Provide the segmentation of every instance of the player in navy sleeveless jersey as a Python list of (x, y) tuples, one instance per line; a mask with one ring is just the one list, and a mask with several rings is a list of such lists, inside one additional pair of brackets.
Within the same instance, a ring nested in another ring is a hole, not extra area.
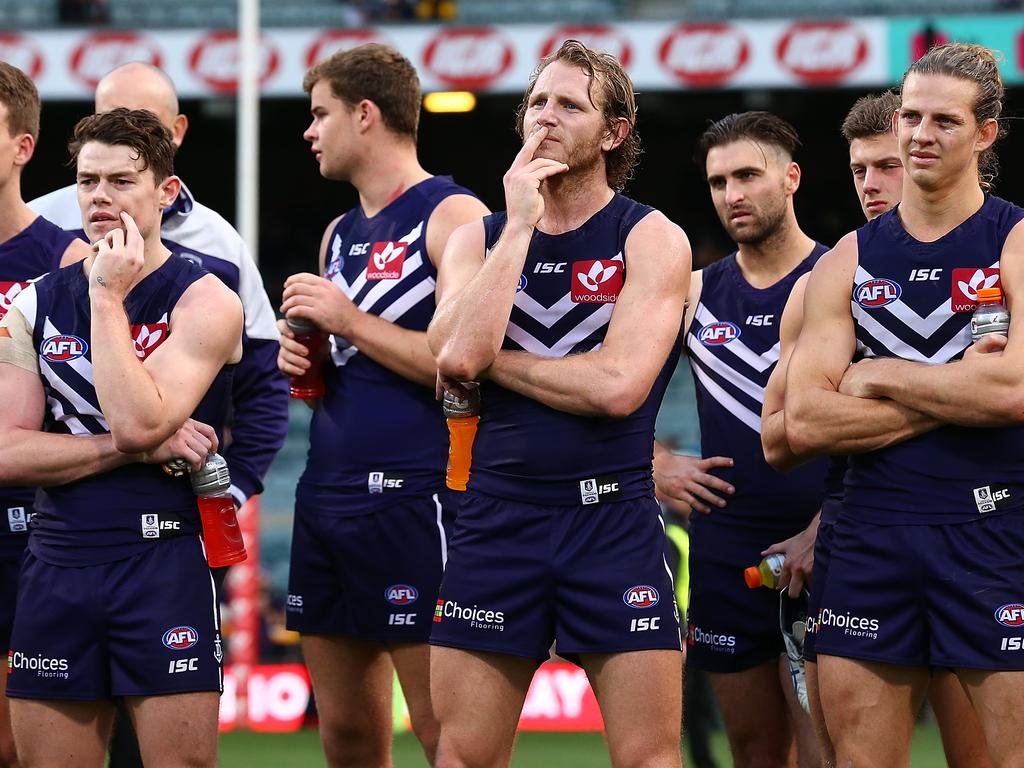
[[(219, 407), (211, 399), (226, 396), (228, 368), (241, 354), (242, 311), (236, 297), (213, 276), (186, 260), (173, 259), (159, 241), (160, 212), (172, 203), (180, 184), (173, 174), (171, 137), (152, 113), (119, 109), (80, 120), (71, 144), (86, 232), (95, 245), (87, 261), (47, 274), (19, 294), (0, 325), (0, 387), (7, 405), (0, 416), (0, 482), (38, 485), (32, 531), (22, 573), (8, 663), (7, 687), (18, 754), (28, 764), (64, 764), (70, 754), (82, 765), (102, 765), (114, 711), (111, 697), (124, 696), (137, 725), (144, 760), (214, 765), (222, 652), (213, 583), (199, 536), (198, 508), (186, 478), (173, 478), (154, 465), (179, 457), (198, 467), (217, 438), (202, 418)], [(163, 340), (138, 352), (133, 329), (143, 327)]]
[[(35, 84), (20, 70), (5, 62), (0, 62), (0, 320), (4, 316), (16, 296), (28, 287), (30, 281), (67, 263), (85, 258), (89, 252), (87, 245), (31, 211), (21, 197), (21, 174), (33, 154), (39, 131), (40, 103)], [(33, 513), (34, 488), (0, 487), (0, 648), (8, 648), (14, 616), (18, 581), (17, 577), (28, 538), (28, 525)], [(16, 760), (6, 697), (2, 695), (6, 685), (5, 675), (0, 687), (0, 765), (16, 765)]]
[[(901, 102), (897, 93), (891, 91), (859, 98), (842, 123), (842, 132), (849, 144), (849, 160), (854, 187), (865, 218), (870, 221), (898, 204), (902, 196), (903, 167), (891, 122)], [(808, 616), (817, 616), (827, 574), (834, 523), (840, 514), (847, 457), (836, 456), (828, 477), (828, 492), (819, 517), (794, 539), (771, 546), (762, 553), (788, 552), (780, 581), (794, 598), (809, 580)], [(946, 759), (950, 768), (983, 768), (991, 764), (978, 719), (958, 679), (949, 670), (933, 669), (928, 696), (940, 730)], [(801, 457), (794, 454), (786, 439), (784, 404), (786, 375), (790, 358), (802, 326), (805, 287), (810, 275), (805, 273), (796, 283), (783, 313), (780, 328), (780, 359), (766, 386), (762, 418), (762, 443), (767, 461), (783, 472), (800, 463)], [(834, 750), (823, 718), (817, 681), (814, 623), (811, 619), (804, 644), (807, 686), (814, 723), (825, 764), (835, 763)]]
[(331, 335), (329, 354), (299, 346), (282, 320), (280, 369), (292, 376), (313, 364), (325, 366), (326, 392), (313, 411), (307, 465), (297, 489), (288, 604), (288, 627), (302, 633), (302, 646), (317, 696), (321, 736), (329, 764), (384, 765), (390, 762), (392, 669), (397, 671), (409, 706), (411, 723), (429, 761), (433, 763), (439, 731), (430, 701), (428, 636), (447, 549), (453, 500), (444, 483), (448, 439), (443, 413), (433, 394), (437, 369), (424, 335), (435, 305), (436, 268), (451, 230), (484, 214), (488, 209), (470, 192), (447, 177), (432, 176), (418, 164), (416, 142), (420, 105), (419, 79), (413, 66), (393, 49), (371, 43), (333, 56), (309, 70), (303, 85), (310, 94), (313, 122), (305, 133), (325, 178), (352, 183), (359, 194), (359, 206), (330, 222), (321, 241), (320, 275), (296, 274), (286, 280), (282, 310), (289, 318), (306, 318)]
[[(804, 529), (818, 511), (824, 492), (825, 461), (815, 462), (783, 477), (766, 464), (760, 444), (760, 414), (765, 385), (779, 355), (779, 319), (793, 285), (827, 249), (803, 233), (794, 214), (793, 199), (802, 173), (792, 157), (800, 142), (794, 129), (782, 119), (763, 111), (730, 115), (710, 126), (701, 139), (699, 150), (718, 217), (739, 248), (737, 252), (695, 274), (689, 293), (685, 343), (696, 385), (703, 461), (659, 451), (655, 477), (663, 494), (692, 503), (702, 514), (691, 517), (691, 597), (687, 624), (687, 663), (710, 674), (736, 764), (743, 767), (765, 761), (784, 764), (796, 738), (801, 765), (813, 765), (818, 759), (812, 727), (788, 684), (778, 619), (778, 595), (767, 589), (748, 590), (743, 578), (743, 568), (758, 563), (766, 546)], [(715, 466), (716, 456), (729, 461)]]
[(601, 706), (613, 765), (680, 765), (681, 641), (671, 575), (665, 561), (666, 540), (651, 477), (654, 420), (674, 363), (690, 267), (690, 248), (682, 231), (659, 212), (616, 193), (629, 177), (639, 152), (633, 84), (615, 59), (569, 40), (535, 70), (518, 116), (524, 143), (504, 179), (507, 210), (456, 231), (444, 255), (438, 311), (428, 333), (445, 387), (480, 379), (482, 409), (468, 490), (459, 510), (432, 632), (432, 691), (441, 726), (438, 766), (507, 764), (519, 715), (534, 671), (552, 647), (584, 666)]
[(803, 329), (791, 360), (785, 402), (787, 440), (795, 453), (850, 453), (842, 514), (834, 525), (831, 557), (817, 622), (815, 642), (822, 704), (839, 763), (895, 765), (906, 762), (914, 719), (934, 667), (954, 668), (978, 714), (994, 764), (1013, 765), (1024, 762), (1022, 670), (1020, 589), (1024, 576), (1019, 554), (1024, 538), (1022, 472), (1021, 333), (979, 341), (970, 355), (970, 316), (978, 286), (1000, 282), (1012, 308), (1015, 296), (1024, 295), (1024, 210), (987, 193), (992, 147), (998, 134), (1003, 87), (992, 52), (975, 45), (953, 44), (937, 47), (911, 66), (904, 78), (901, 107), (893, 122), (905, 173), (901, 205), (845, 237), (814, 270), (806, 291)]

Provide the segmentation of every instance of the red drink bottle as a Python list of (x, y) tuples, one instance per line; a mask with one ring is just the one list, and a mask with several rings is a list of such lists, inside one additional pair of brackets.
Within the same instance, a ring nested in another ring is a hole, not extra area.
[(210, 453), (201, 470), (191, 472), (191, 483), (196, 496), (202, 524), (204, 542), (209, 565), (213, 568), (226, 566), (246, 560), (247, 555), (235, 511), (234, 501), (230, 493), (231, 482), (228, 467), (224, 458), (216, 453)]
[(297, 399), (316, 399), (323, 396), (325, 389), (323, 374), (322, 363), (319, 356), (326, 341), (326, 334), (316, 326), (313, 322), (303, 318), (287, 318), (285, 322), (294, 335), (294, 340), (308, 348), (311, 367), (303, 374), (291, 377), (289, 381), (291, 397)]

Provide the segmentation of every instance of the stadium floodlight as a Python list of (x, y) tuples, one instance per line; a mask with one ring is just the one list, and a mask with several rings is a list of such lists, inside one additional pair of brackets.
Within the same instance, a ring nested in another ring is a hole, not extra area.
[(425, 94), (423, 101), (423, 106), (428, 112), (437, 113), (455, 113), (472, 111), (476, 105), (476, 97), (472, 92), (464, 91), (440, 91)]

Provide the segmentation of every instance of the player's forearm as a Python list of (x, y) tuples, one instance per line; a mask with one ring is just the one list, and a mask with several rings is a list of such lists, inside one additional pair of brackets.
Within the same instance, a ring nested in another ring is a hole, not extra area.
[(163, 414), (162, 399), (156, 385), (135, 353), (127, 316), (120, 300), (101, 294), (92, 294), (90, 299), (92, 312), (91, 331), (92, 343), (92, 363), (96, 394), (116, 447), (127, 452), (139, 452), (151, 449), (171, 435), (176, 427), (166, 423)]
[(407, 329), (368, 313), (360, 313), (357, 322), (353, 323), (347, 338), (360, 352), (384, 367), (411, 381), (433, 388), (436, 381), (437, 365), (428, 347), (426, 333)]
[(486, 372), (487, 377), (504, 387), (542, 403), (557, 410), (583, 416), (624, 418), (632, 413), (646, 400), (653, 382), (638, 382), (628, 365), (613, 360), (599, 351), (561, 358), (546, 358), (524, 352), (500, 351), (494, 363)]
[(776, 470), (782, 472), (789, 471), (812, 457), (797, 455), (793, 450), (786, 436), (785, 411), (780, 410), (773, 413), (762, 416), (761, 427), (761, 442), (766, 461)]
[(940, 426), (942, 421), (888, 399), (864, 399), (818, 388), (804, 393), (787, 393), (784, 419), (786, 439), (795, 455), (805, 458), (820, 455), (838, 455), (870, 452), (904, 441)]
[(460, 381), (472, 380), (493, 363), (502, 345), (534, 228), (509, 225), (479, 270), (457, 293), (439, 306), (428, 330), (429, 347), (436, 355), (438, 368), (445, 375)]
[(69, 483), (131, 463), (143, 460), (143, 454), (130, 454), (117, 451), (111, 435), (81, 436), (46, 433), (32, 430), (12, 429), (4, 433), (0, 442), (0, 485), (35, 486), (51, 486)]
[(1024, 383), (1009, 364), (1006, 358), (994, 356), (934, 366), (891, 358), (872, 362), (871, 396), (889, 398), (924, 413), (941, 422), (976, 427), (995, 427), (1024, 422)]

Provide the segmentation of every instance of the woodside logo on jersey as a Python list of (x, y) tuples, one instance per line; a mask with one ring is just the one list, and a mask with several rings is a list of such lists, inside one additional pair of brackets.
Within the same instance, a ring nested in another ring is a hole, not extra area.
[(623, 276), (622, 263), (615, 260), (574, 261), (571, 268), (572, 276), (571, 298), (574, 303), (615, 303), (623, 285)]
[(396, 280), (402, 277), (403, 267), (408, 247), (406, 243), (392, 241), (374, 242), (367, 265), (366, 280), (378, 280), (387, 279)]

